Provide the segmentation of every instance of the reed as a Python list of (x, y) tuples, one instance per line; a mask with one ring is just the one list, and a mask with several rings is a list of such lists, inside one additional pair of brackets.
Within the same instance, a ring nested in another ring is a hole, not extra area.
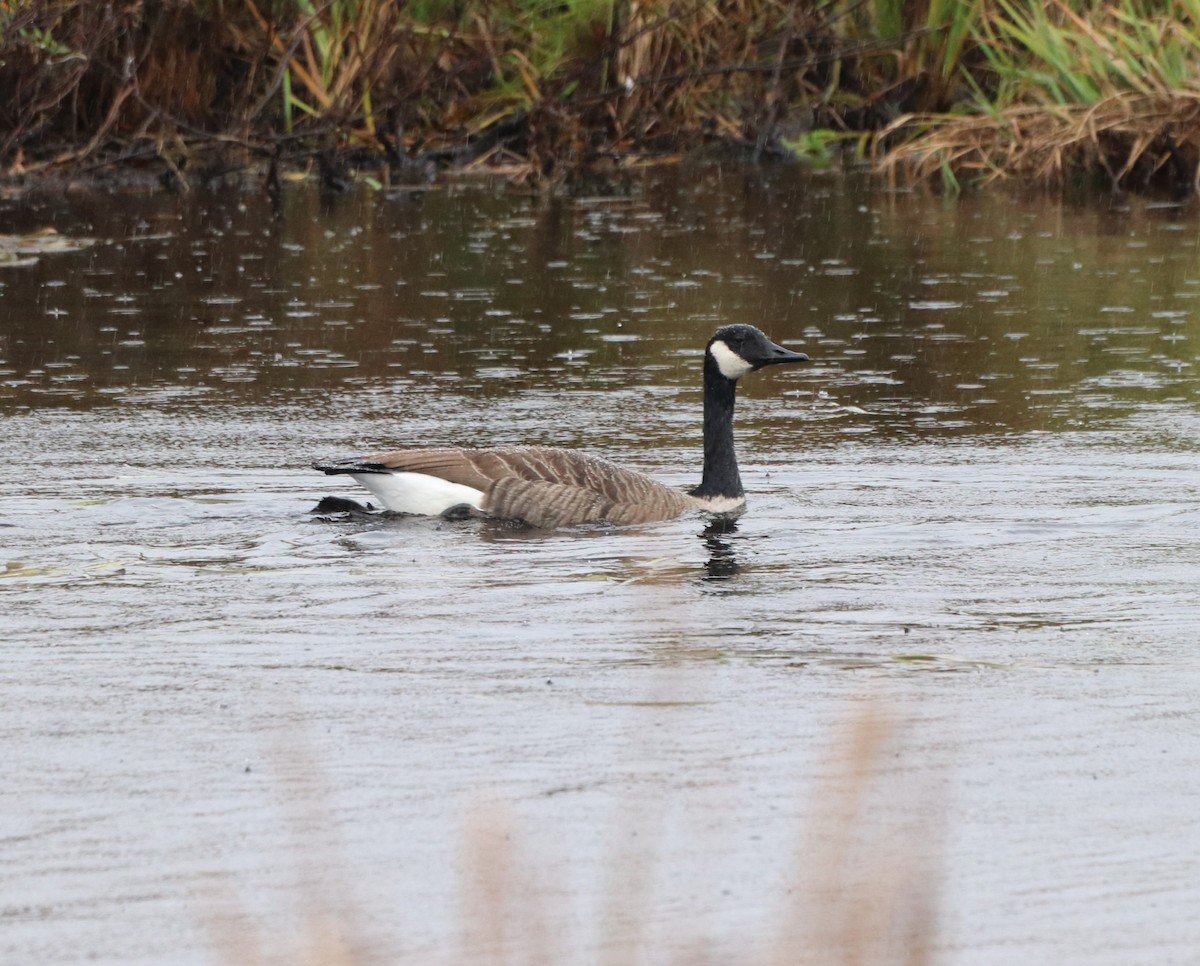
[(253, 0), (242, 0), (276, 63), (284, 130), (292, 132), (301, 117), (331, 121), (349, 137), (365, 143), (375, 139), (377, 123), (372, 94), (398, 50), (397, 32), (403, 27), (393, 17), (394, 4), (385, 0), (343, 0), (339, 2), (314, 3), (310, 0), (295, 0), (291, 23), (281, 28), (266, 18)]
[[(676, 965), (728, 962), (757, 966), (931, 966), (937, 957), (945, 841), (945, 774), (929, 762), (907, 773), (896, 761), (918, 756), (913, 723), (882, 708), (876, 700), (861, 698), (846, 712), (812, 771), (795, 774), (796, 816), (759, 831), (775, 835), (780, 864), (765, 867), (758, 886), (740, 885), (736, 902), (757, 904), (761, 916), (744, 933), (719, 939), (709, 932), (701, 913), (720, 917), (720, 863), (745, 861), (737, 848), (740, 813), (723, 802), (712, 802), (724, 825), (707, 822), (689, 854), (669, 850), (670, 827), (688, 827), (697, 802), (679, 800), (678, 794), (650, 794), (612, 778), (611, 817), (599, 830), (606, 844), (594, 882), (570, 886), (560, 874), (576, 860), (566, 849), (581, 831), (570, 801), (552, 814), (540, 809), (540, 827), (521, 817), (521, 804), (496, 795), (467, 807), (457, 849), (449, 849), (444, 861), (459, 868), (458, 937), (416, 954), (363, 930), (375, 910), (359, 908), (345, 898), (354, 872), (327, 839), (315, 844), (302, 831), (328, 826), (329, 798), (318, 763), (288, 748), (276, 753), (281, 761), (300, 758), (284, 795), (286, 827), (295, 833), (295, 921), (262, 922), (240, 903), (233, 880), (212, 879), (207, 921), (215, 962), (238, 966), (278, 961), (333, 966), (373, 962), (529, 966), (587, 961)], [(659, 761), (645, 734), (638, 733), (624, 753), (626, 761)], [(660, 870), (695, 884), (687, 898), (664, 892)], [(720, 796), (700, 783), (685, 794)], [(673, 727), (665, 718), (656, 735)]]
[(942, 110), (951, 106), (970, 67), (972, 48), (970, 40), (981, 25), (985, 6), (983, 0), (930, 0), (924, 3), (906, 3), (901, 0), (840, 0), (831, 9), (832, 23), (841, 35), (854, 41), (861, 87), (876, 96), (900, 93), (907, 105), (920, 110)]
[(883, 131), (876, 143), (885, 147), (878, 160), (888, 174), (922, 178), (950, 173), (989, 181), (1014, 176), (1058, 183), (1102, 173), (1114, 189), (1160, 181), (1193, 188), (1200, 168), (1200, 140), (1195, 131), (1200, 101), (1200, 64), (1193, 55), (1200, 41), (1200, 1), (1156, 3), (1135, 0), (1098, 4), (996, 0), (992, 13), (974, 26), (971, 39), (985, 62), (972, 78), (973, 101), (952, 113), (913, 113), (900, 118)]
[(1014, 175), (1063, 181), (1097, 172), (1119, 187), (1160, 182), (1191, 188), (1200, 163), (1194, 120), (1200, 85), (1200, 0), (716, 0), (227, 0), (134, 4), (110, 0), (0, 0), (0, 89), (15, 93), (0, 100), (0, 170), (10, 175), (103, 168), (129, 160), (156, 159), (176, 185), (241, 166), (340, 156), (386, 168), (456, 164), (533, 180), (561, 180), (598, 167), (619, 167), (714, 150), (754, 159), (799, 155), (830, 164), (844, 145), (864, 145), (881, 170), (895, 179), (941, 178), (948, 187)]

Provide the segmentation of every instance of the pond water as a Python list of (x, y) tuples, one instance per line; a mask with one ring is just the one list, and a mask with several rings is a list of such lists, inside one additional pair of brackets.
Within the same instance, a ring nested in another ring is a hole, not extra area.
[[(0, 959), (7, 963), (484, 962), (1114, 964), (1191, 962), (1200, 944), (1198, 568), (1200, 564), (1200, 223), (1194, 206), (1093, 199), (1085, 205), (991, 193), (949, 202), (848, 177), (715, 166), (667, 171), (593, 195), (553, 197), (458, 183), (328, 198), (292, 185), (278, 202), (236, 188), (178, 198), (82, 193), (0, 202), (0, 234), (52, 229), (87, 246), (52, 245), (0, 267), (0, 748)], [(310, 512), (322, 495), (365, 496), (309, 464), (397, 446), (530, 442), (581, 447), (680, 485), (699, 478), (699, 353), (714, 327), (750, 321), (815, 361), (743, 379), (736, 432), (750, 507), (732, 528), (690, 518), (647, 527), (543, 531), (415, 518), (326, 519)]]

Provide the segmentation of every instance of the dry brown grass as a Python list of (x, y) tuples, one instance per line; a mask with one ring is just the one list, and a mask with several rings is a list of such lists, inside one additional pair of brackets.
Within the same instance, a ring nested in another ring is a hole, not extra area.
[[(554, 839), (556, 825), (532, 829), (502, 800), (477, 804), (466, 816), (459, 855), (445, 858), (461, 868), (458, 939), (447, 937), (444, 949), (424, 955), (423, 963), (466, 966), (550, 966), (579, 961), (580, 950), (587, 950), (585, 962), (710, 966), (734, 960), (742, 966), (930, 966), (935, 960), (945, 801), (941, 772), (920, 760), (903, 720), (866, 699), (852, 707), (811, 773), (774, 777), (795, 788), (801, 824), (760, 830), (773, 836), (785, 871), (779, 889), (761, 893), (758, 931), (717, 941), (695, 925), (697, 913), (718, 913), (662, 904), (656, 883), (668, 857), (660, 847), (680, 817), (658, 796), (652, 809), (634, 796), (617, 797), (599, 882), (586, 893), (597, 905), (583, 911), (559, 874), (571, 865), (571, 842)], [(209, 934), (218, 960), (235, 966), (261, 966), (283, 962), (317, 966), (364, 966), (369, 963), (413, 961), (363, 932), (346, 885), (354, 880), (330, 843), (295, 833), (298, 927), (289, 931), (246, 915), (228, 883), (218, 879), (210, 899)], [(318, 768), (307, 754), (280, 752), (281, 758), (300, 761), (284, 817), (294, 829), (325, 828), (330, 803)], [(695, 854), (683, 853), (684, 868), (671, 871), (675, 880), (712, 865), (711, 857), (741, 837), (744, 813), (718, 793), (711, 806), (728, 833), (713, 830), (693, 843)], [(651, 754), (642, 737), (629, 754)], [(762, 870), (765, 882), (780, 874), (775, 868)], [(709, 882), (697, 894), (716, 895)], [(580, 936), (580, 915), (591, 918)]]
[(715, 142), (730, 143), (757, 156), (779, 149), (778, 122), (795, 105), (822, 94), (836, 37), (817, 3), (776, 0), (636, 0), (629, 4), (535, 4), (467, 2), (418, 8), (383, 0), (233, 0), (147, 4), (100, 0), (30, 0), (17, 6), (0, 2), (0, 87), (13, 93), (0, 104), (0, 168), (17, 175), (134, 160), (158, 160), (183, 183), (200, 165), (199, 153), (285, 161), (354, 150), (358, 162), (522, 166), (527, 177), (557, 180), (599, 163), (609, 165)]
[(1057, 183), (1097, 174), (1124, 188), (1156, 183), (1194, 190), (1200, 165), (1195, 104), (1200, 95), (1200, 0), (1119, 0), (1097, 5), (1078, 0), (900, 3), (847, 0), (631, 0), (627, 3), (462, 0), (458, 3), (398, 4), (388, 0), (179, 0), (152, 4), (110, 0), (0, 0), (0, 173), (12, 176), (140, 167), (179, 187), (241, 169), (276, 171), (281, 163), (303, 168), (316, 159), (327, 187), (343, 187), (347, 167), (369, 167), (380, 177), (423, 177), (436, 168), (498, 172), (517, 180), (552, 182), (698, 154), (756, 159), (810, 153), (813, 145), (873, 141), (876, 166), (892, 179), (992, 180), (1014, 177)]
[[(910, 115), (897, 120), (876, 138), (876, 164), (893, 182), (930, 179), (949, 173), (956, 178), (968, 177), (986, 182), (1014, 178), (1059, 185), (1103, 171), (1114, 189), (1133, 181), (1146, 185), (1165, 172), (1173, 182), (1183, 182), (1195, 189), (1200, 183), (1200, 93), (1181, 92), (1174, 95), (1112, 94), (1090, 105), (1014, 106), (993, 114), (954, 117)], [(916, 131), (915, 135), (897, 139), (896, 134)]]
[[(766, 900), (761, 910), (763, 932), (746, 936), (735, 961), (748, 966), (927, 966), (935, 960), (944, 802), (936, 770), (918, 769), (919, 777), (906, 776), (903, 763), (911, 750), (904, 724), (871, 701), (851, 710), (819, 768), (820, 778), (801, 781), (809, 801), (805, 826), (796, 829), (790, 888)], [(543, 966), (571, 961), (567, 910), (551, 876), (529, 858), (527, 832), (507, 809), (493, 804), (473, 812), (465, 838), (465, 915), (462, 947), (453, 959), (456, 963)], [(663, 863), (653, 844), (669, 825), (672, 817), (629, 806), (614, 832), (609, 907), (599, 912), (604, 934), (597, 962), (647, 962), (689, 966), (728, 961), (729, 950), (716, 947), (706, 935), (670, 935), (664, 948), (662, 913), (657, 907), (653, 872)], [(699, 840), (696, 849), (704, 852), (720, 844)], [(726, 817), (733, 826), (740, 820), (735, 807)], [(617, 843), (638, 843), (636, 851)]]
[(761, 149), (775, 135), (777, 122), (789, 105), (817, 94), (819, 68), (827, 66), (829, 45), (835, 41), (829, 23), (815, 5), (774, 2), (675, 3), (634, 1), (619, 39), (615, 78), (622, 94), (609, 103), (615, 141), (636, 146), (678, 146), (680, 132), (692, 144), (697, 136), (708, 136)]

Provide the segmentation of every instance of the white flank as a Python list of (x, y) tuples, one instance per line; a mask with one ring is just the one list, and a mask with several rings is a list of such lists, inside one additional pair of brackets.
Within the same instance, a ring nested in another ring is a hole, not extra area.
[(409, 472), (392, 472), (388, 473), (360, 473), (350, 474), (356, 481), (374, 494), (388, 511), (421, 515), (437, 515), (452, 507), (467, 504), (479, 509), (484, 494), (480, 490), (425, 474)]
[(731, 380), (736, 380), (753, 370), (753, 366), (735, 352), (722, 340), (717, 340), (712, 343), (709, 350), (717, 363), (720, 371), (725, 377)]

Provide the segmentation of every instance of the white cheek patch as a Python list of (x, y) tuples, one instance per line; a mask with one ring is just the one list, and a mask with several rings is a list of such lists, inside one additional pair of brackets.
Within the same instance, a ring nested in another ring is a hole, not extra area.
[(709, 350), (717, 364), (722, 375), (731, 380), (736, 380), (754, 370), (753, 366), (735, 352), (724, 342), (724, 341), (718, 340), (712, 343)]

